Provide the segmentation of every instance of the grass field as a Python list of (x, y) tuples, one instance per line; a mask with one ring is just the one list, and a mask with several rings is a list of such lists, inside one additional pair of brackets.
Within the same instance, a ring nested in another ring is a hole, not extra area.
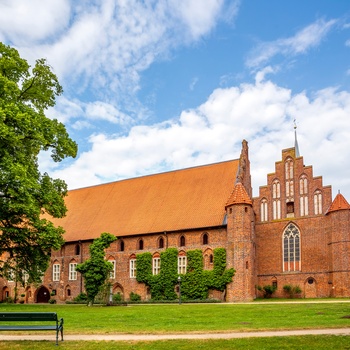
[[(84, 305), (28, 305), (0, 304), (0, 312), (11, 311), (50, 311), (57, 312), (59, 317), (63, 317), (65, 322), (64, 334), (93, 334), (126, 333), (144, 334), (181, 333), (188, 332), (203, 333), (237, 331), (253, 331), (295, 329), (335, 328), (350, 327), (350, 303), (342, 302), (319, 302), (312, 303), (263, 303), (241, 304), (205, 304), (137, 305), (112, 307), (98, 306), (88, 307)], [(345, 336), (300, 336), (288, 337), (258, 338), (223, 340), (186, 340), (146, 342), (118, 342), (118, 349), (254, 349), (350, 349), (350, 338)], [(32, 342), (0, 342), (0, 349), (47, 349), (53, 347), (53, 342)], [(116, 346), (115, 342), (97, 342), (93, 341), (84, 343), (83, 349), (112, 349)], [(82, 342), (68, 342), (60, 343), (61, 349), (82, 349)]]

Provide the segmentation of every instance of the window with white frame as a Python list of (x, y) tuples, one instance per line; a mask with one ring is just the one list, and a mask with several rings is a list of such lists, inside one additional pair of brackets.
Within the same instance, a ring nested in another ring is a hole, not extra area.
[(136, 278), (136, 259), (132, 259), (129, 261), (130, 273), (130, 278)]
[(181, 274), (186, 274), (187, 261), (187, 257), (185, 256), (179, 256), (178, 259), (178, 273)]
[(76, 269), (77, 263), (70, 263), (69, 266), (69, 280), (77, 280), (77, 273)]
[(53, 264), (53, 281), (59, 281), (60, 279), (60, 264)]
[(294, 174), (293, 169), (294, 166), (292, 158), (287, 158), (285, 164), (285, 169), (286, 189), (286, 195), (287, 199), (291, 200), (294, 196), (294, 183), (293, 178)]
[(281, 204), (280, 195), (281, 197), (280, 188), (280, 183), (278, 180), (274, 180), (273, 184), (272, 185), (273, 203), (273, 218), (274, 220), (279, 219), (281, 219)]
[(314, 211), (315, 215), (323, 214), (322, 213), (322, 192), (320, 190), (316, 190), (314, 193)]
[(306, 175), (302, 175), (299, 182), (300, 203), (300, 215), (303, 216), (307, 216), (308, 214), (308, 183)]
[(267, 200), (268, 199), (264, 198), (261, 200), (260, 211), (261, 221), (263, 222), (268, 221), (268, 211)]
[(160, 267), (161, 261), (159, 257), (155, 257), (157, 258), (153, 258), (153, 264), (152, 269), (153, 275), (158, 275), (160, 271)]
[(116, 261), (114, 260), (109, 260), (110, 264), (111, 262), (113, 266), (113, 268), (110, 272), (110, 274), (109, 278), (111, 279), (115, 279), (116, 273)]

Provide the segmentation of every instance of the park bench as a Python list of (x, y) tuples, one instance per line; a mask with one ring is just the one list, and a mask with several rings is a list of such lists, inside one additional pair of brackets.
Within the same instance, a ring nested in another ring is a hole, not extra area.
[[(56, 345), (58, 345), (58, 341), (59, 333), (61, 334), (61, 341), (63, 341), (63, 317), (58, 321), (57, 313), (51, 312), (0, 312), (0, 331), (43, 331), (56, 330)], [(53, 322), (55, 323), (50, 325), (46, 324), (41, 324), (44, 322)], [(31, 322), (31, 324), (25, 324), (25, 322)], [(19, 324), (13, 324), (13, 322), (17, 322)]]

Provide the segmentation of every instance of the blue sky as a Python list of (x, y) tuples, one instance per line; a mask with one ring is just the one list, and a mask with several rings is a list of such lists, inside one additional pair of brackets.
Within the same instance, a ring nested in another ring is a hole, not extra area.
[(40, 167), (52, 176), (65, 179), (71, 189), (137, 176), (215, 162), (239, 157), (242, 139), (246, 139), (249, 144), (254, 195), (258, 194), (258, 186), (266, 184), (266, 174), (274, 171), (274, 162), (281, 159), (281, 149), (294, 146), (293, 122), (296, 118), (300, 152), (306, 165), (314, 165), (314, 176), (322, 175), (324, 185), (332, 185), (334, 196), (338, 190), (350, 201), (350, 168), (348, 164), (350, 141), (350, 3), (346, 0), (329, 1), (325, 0), (239, 0), (182, 0), (134, 1), (46, 0), (0, 0), (0, 40), (17, 48), (22, 56), (33, 64), (37, 58), (46, 58), (59, 78), (64, 90), (55, 107), (48, 112), (48, 116), (62, 121), (79, 146), (79, 156), (54, 165), (47, 154), (40, 155)]

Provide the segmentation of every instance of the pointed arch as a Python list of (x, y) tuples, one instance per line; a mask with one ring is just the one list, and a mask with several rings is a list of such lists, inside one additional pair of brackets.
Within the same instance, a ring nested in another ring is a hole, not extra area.
[(281, 219), (281, 198), (280, 200), (281, 194), (281, 188), (280, 181), (277, 179), (275, 179), (272, 184), (272, 188), (273, 206), (273, 218), (274, 220), (279, 219)]
[(264, 222), (268, 221), (268, 202), (266, 198), (262, 198), (260, 204), (260, 219), (263, 223)]
[(184, 235), (181, 235), (179, 241), (179, 245), (180, 247), (184, 247), (186, 244), (186, 240)]
[(315, 215), (319, 215), (323, 213), (323, 208), (322, 210), (323, 205), (322, 200), (322, 191), (318, 189), (314, 191), (314, 213)]
[(305, 216), (309, 215), (308, 204), (308, 179), (306, 175), (304, 174), (302, 174), (299, 179), (299, 184), (300, 204), (300, 216)]
[(202, 245), (208, 245), (209, 243), (209, 237), (208, 232), (204, 232), (202, 235)]
[(283, 256), (283, 272), (294, 271), (301, 271), (300, 246), (300, 233), (299, 229), (295, 224), (291, 222), (287, 226), (284, 231), (282, 236)]

